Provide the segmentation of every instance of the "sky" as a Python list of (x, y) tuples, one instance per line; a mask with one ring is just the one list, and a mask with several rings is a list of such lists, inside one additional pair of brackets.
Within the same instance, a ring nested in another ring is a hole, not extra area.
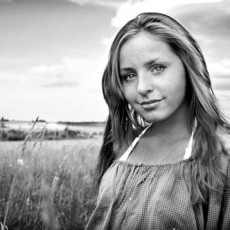
[(12, 120), (34, 120), (38, 117), (48, 121), (106, 121), (108, 111), (102, 95), (101, 80), (106, 63), (110, 46), (115, 35), (124, 24), (141, 12), (150, 11), (165, 13), (175, 18), (190, 31), (201, 47), (203, 51), (211, 77), (215, 94), (225, 114), (230, 118), (230, 4), (230, 0), (163, 0), (159, 1), (153, 0), (0, 0), (0, 90), (1, 94), (0, 103), (0, 116)]

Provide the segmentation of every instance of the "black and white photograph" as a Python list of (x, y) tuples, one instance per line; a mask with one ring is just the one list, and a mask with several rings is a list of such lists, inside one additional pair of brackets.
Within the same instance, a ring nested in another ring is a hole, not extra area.
[(0, 127), (0, 230), (190, 230), (230, 230), (230, 225), (230, 22), (230, 0), (21, 0), (0, 0)]

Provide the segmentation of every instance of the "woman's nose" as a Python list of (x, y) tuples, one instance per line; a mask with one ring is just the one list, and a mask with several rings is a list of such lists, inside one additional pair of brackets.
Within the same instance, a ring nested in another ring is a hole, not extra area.
[(153, 91), (153, 87), (149, 78), (146, 74), (145, 76), (139, 76), (138, 81), (137, 91), (141, 94), (144, 95), (148, 93)]

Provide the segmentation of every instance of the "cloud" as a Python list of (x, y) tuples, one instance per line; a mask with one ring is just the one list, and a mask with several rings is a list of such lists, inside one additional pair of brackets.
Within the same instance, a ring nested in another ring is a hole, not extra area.
[(216, 90), (214, 91), (217, 98), (217, 100), (223, 113), (226, 115), (230, 122), (230, 106), (229, 102), (230, 98), (230, 93), (227, 91), (222, 91)]
[(0, 0), (0, 3), (8, 3), (12, 2), (12, 0)]
[(28, 82), (34, 85), (39, 85), (43, 87), (72, 87), (78, 85), (78, 81), (75, 79), (71, 78), (71, 73), (74, 71), (66, 65), (64, 61), (59, 65), (51, 65), (45, 64), (32, 67), (28, 70)]
[(213, 63), (209, 65), (209, 71), (214, 75), (224, 75), (224, 76), (228, 75), (230, 79), (230, 56), (229, 54), (229, 58), (218, 60), (218, 61)]
[(221, 58), (230, 58), (229, 52), (226, 52), (226, 47), (230, 47), (230, 23), (229, 25), (230, 17), (230, 0), (220, 1), (221, 2), (212, 3), (187, 5), (181, 6), (176, 8), (171, 12), (173, 16), (187, 28), (199, 42), (202, 48), (203, 46), (205, 51), (212, 59)]
[(213, 87), (215, 90), (224, 91), (229, 91), (229, 96), (230, 94), (230, 70), (228, 73), (218, 74), (214, 75), (211, 80), (212, 80), (213, 86)]
[(56, 82), (50, 83), (48, 83), (41, 86), (49, 88), (53, 87), (51, 88), (55, 87), (54, 88), (60, 87), (69, 88), (75, 87), (80, 83), (73, 81), (69, 81), (57, 80)]
[(146, 12), (151, 12), (149, 11), (156, 12), (167, 13), (176, 7), (181, 5), (202, 3), (207, 2), (207, 3), (214, 2), (218, 2), (218, 0), (174, 0), (176, 1), (166, 0), (157, 1), (151, 0), (127, 0), (129, 1), (124, 2), (119, 8), (116, 13), (116, 15), (112, 20), (112, 26), (119, 28), (124, 25), (127, 21), (133, 18), (139, 14), (139, 13)]
[(8, 82), (15, 81), (15, 76), (13, 76), (10, 74), (2, 70), (0, 70), (0, 84), (2, 88), (2, 84), (3, 85)]
[(96, 60), (93, 58), (82, 58), (64, 57), (59, 64), (54, 65), (50, 65), (46, 64), (35, 66), (28, 69), (27, 74), (27, 84), (38, 85), (42, 87), (73, 87), (77, 86), (77, 87), (82, 89), (84, 88), (88, 90), (98, 88), (98, 92), (100, 89), (100, 83), (103, 70), (104, 66), (105, 66), (105, 62), (103, 58), (99, 58)]
[(11, 3), (13, 1), (11, 0), (0, 0), (0, 4), (3, 3)]
[(33, 2), (45, 2), (43, 3), (50, 1), (57, 1), (55, 0), (0, 0), (0, 3), (19, 3), (26, 2), (24, 3)]
[(0, 65), (13, 65), (29, 63), (30, 61), (30, 59), (28, 58), (17, 58), (1, 57), (0, 55)]
[(229, 91), (230, 87), (230, 80), (219, 80), (215, 82), (213, 82), (213, 87), (215, 90), (228, 91)]
[(91, 4), (98, 5), (103, 7), (114, 8), (116, 9), (119, 8), (119, 7), (123, 1), (124, 0), (65, 0), (65, 1), (80, 5), (83, 6), (81, 5)]
[(174, 12), (175, 17), (179, 20), (188, 28), (198, 35), (200, 34), (203, 36), (212, 36), (211, 39), (217, 38), (221, 38), (225, 39), (228, 36), (230, 36), (230, 27), (229, 23), (230, 19), (230, 1), (221, 1), (221, 2), (205, 4), (184, 5), (183, 7), (178, 7)]

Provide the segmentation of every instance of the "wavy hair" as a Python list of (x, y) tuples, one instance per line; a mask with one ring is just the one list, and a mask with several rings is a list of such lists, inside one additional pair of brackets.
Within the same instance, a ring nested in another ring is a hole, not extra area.
[(103, 143), (100, 151), (97, 168), (98, 172), (98, 180), (99, 184), (104, 173), (116, 158), (130, 143), (134, 138), (144, 128), (145, 123), (136, 112), (130, 108), (122, 93), (122, 84), (119, 72), (119, 61), (120, 51), (123, 45), (130, 39), (142, 31), (144, 31), (158, 37), (170, 46), (172, 50), (181, 60), (185, 68), (187, 81), (186, 98), (188, 102), (189, 116), (188, 122), (191, 130), (196, 119), (197, 123), (194, 135), (193, 152), (187, 164), (191, 181), (190, 190), (193, 203), (206, 200), (203, 194), (201, 188), (205, 187), (211, 189), (215, 189), (220, 186), (223, 186), (224, 177), (222, 173), (219, 160), (213, 160), (218, 157), (220, 152), (227, 153), (223, 143), (217, 132), (220, 129), (229, 132), (230, 126), (227, 120), (225, 119), (218, 106), (217, 101), (213, 92), (209, 74), (201, 49), (197, 43), (191, 35), (182, 25), (172, 18), (166, 15), (158, 13), (142, 13), (122, 27), (116, 36), (111, 47), (108, 62), (103, 74), (102, 84), (103, 94), (109, 109), (109, 114), (105, 129)]

